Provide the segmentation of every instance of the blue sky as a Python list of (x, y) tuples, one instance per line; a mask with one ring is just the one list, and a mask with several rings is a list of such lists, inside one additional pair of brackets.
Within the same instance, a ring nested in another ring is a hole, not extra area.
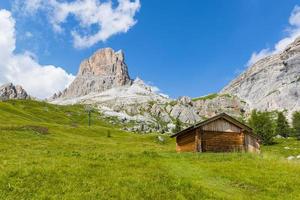
[[(293, 0), (246, 0), (196, 0), (182, 1), (140, 0), (141, 8), (135, 13), (134, 18), (137, 22), (125, 33), (119, 33), (108, 38), (105, 42), (101, 41), (89, 47), (81, 48), (74, 48), (72, 35), (67, 31), (60, 33), (55, 32), (48, 19), (42, 12), (24, 17), (20, 11), (12, 9), (15, 1), (0, 1), (0, 8), (10, 11), (16, 22), (16, 37), (17, 43), (15, 52), (22, 53), (26, 51), (31, 52), (37, 61), (44, 65), (52, 65), (61, 67), (69, 73), (76, 75), (80, 62), (91, 55), (97, 49), (105, 47), (111, 47), (116, 50), (123, 49), (126, 56), (126, 61), (132, 78), (139, 77), (161, 89), (161, 91), (175, 98), (184, 95), (195, 97), (217, 92), (221, 89), (241, 71), (245, 68), (253, 52), (258, 52), (263, 49), (268, 48), (272, 49), (277, 42), (288, 35), (289, 19), (293, 10), (299, 1)], [(79, 23), (71, 16), (67, 22), (63, 24), (64, 29), (70, 30)], [(95, 33), (98, 28), (92, 26), (89, 33)], [(115, 7), (118, 2), (114, 2)]]

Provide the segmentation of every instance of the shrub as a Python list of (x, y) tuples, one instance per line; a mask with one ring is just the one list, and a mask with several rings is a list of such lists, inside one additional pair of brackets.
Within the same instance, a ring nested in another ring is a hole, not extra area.
[(181, 131), (182, 129), (182, 124), (180, 120), (178, 119), (176, 119), (175, 126), (175, 128), (173, 130), (174, 133), (177, 133)]
[(259, 136), (262, 140), (263, 144), (268, 145), (273, 144), (273, 138), (275, 134), (275, 128), (274, 121), (270, 112), (261, 112), (254, 110), (253, 112), (252, 110), (251, 116), (248, 122), (250, 126), (253, 130), (255, 134)]

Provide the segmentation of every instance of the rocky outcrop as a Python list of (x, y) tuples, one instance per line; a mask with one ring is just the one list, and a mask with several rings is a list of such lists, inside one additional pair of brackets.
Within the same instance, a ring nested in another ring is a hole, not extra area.
[(18, 85), (16, 86), (11, 83), (10, 83), (0, 86), (0, 100), (18, 99), (30, 99), (30, 97), (27, 93), (22, 87)]
[(177, 100), (175, 105), (171, 106), (170, 106), (166, 109), (169, 111), (170, 115), (172, 118), (180, 120), (180, 121), (188, 124), (192, 124), (196, 122), (198, 122), (203, 118), (198, 115), (196, 110), (193, 106), (193, 104), (191, 98), (184, 96), (185, 97), (181, 97)]
[(221, 91), (222, 94), (230, 94), (235, 95), (244, 100), (248, 103), (251, 109), (268, 110), (266, 111), (278, 110), (282, 111), (287, 110), (289, 118), (293, 112), (300, 109), (300, 38), (298, 38), (282, 52), (278, 54), (272, 55), (260, 60), (250, 67)]
[(106, 48), (98, 51), (88, 59), (83, 61), (80, 66), (80, 68), (76, 78), (72, 83), (66, 90), (61, 93), (55, 94), (52, 99), (61, 98), (71, 98), (83, 96), (92, 93), (98, 93), (112, 88), (126, 85), (130, 85), (132, 82), (129, 76), (127, 66), (125, 62), (125, 58), (122, 51), (115, 52), (112, 48)]
[[(194, 100), (192, 104), (198, 115), (203, 116), (207, 118), (209, 118), (222, 113), (226, 113), (237, 118), (241, 118), (246, 117), (249, 113), (249, 105), (245, 102), (239, 98), (235, 96), (227, 94), (215, 94), (207, 96)], [(206, 98), (210, 96), (211, 98)]]
[(152, 130), (167, 131), (165, 132), (171, 131), (172, 124), (178, 119), (185, 124), (190, 124), (195, 123), (202, 119), (193, 108), (190, 101), (184, 101), (180, 100), (176, 101), (171, 99), (165, 95), (156, 92), (156, 89), (144, 83), (141, 79), (137, 78), (132, 85), (127, 85), (118, 87), (114, 87), (105, 91), (97, 93), (92, 93), (80, 97), (70, 98), (57, 98), (50, 103), (67, 105), (68, 104), (78, 104), (76, 103), (94, 105), (104, 116), (111, 117), (116, 117), (123, 122), (134, 122), (138, 123), (134, 130), (146, 131), (146, 129)]

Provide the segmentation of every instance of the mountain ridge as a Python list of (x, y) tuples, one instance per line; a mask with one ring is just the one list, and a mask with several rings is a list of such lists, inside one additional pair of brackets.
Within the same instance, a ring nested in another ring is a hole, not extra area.
[(289, 45), (281, 52), (266, 57), (258, 61), (251, 66), (240, 75), (233, 80), (221, 90), (220, 94), (228, 94), (235, 95), (249, 103), (250, 109), (255, 109), (269, 111), (277, 110), (282, 111), (287, 111), (288, 118), (291, 118), (292, 113), (300, 108), (300, 103), (299, 99), (300, 93), (300, 38), (297, 38), (294, 42)]
[(1, 86), (0, 87), (0, 100), (20, 99), (31, 99), (31, 98), (28, 94), (23, 88), (23, 87), (19, 85), (15, 85), (12, 83), (8, 83)]

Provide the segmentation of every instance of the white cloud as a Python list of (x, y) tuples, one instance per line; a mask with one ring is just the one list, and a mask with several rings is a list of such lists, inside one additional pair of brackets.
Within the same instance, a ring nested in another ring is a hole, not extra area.
[(42, 6), (42, 0), (27, 0), (25, 6), (25, 11), (34, 12)]
[(268, 49), (265, 49), (261, 50), (261, 51), (257, 53), (258, 52), (254, 52), (251, 56), (250, 60), (248, 61), (247, 66), (250, 66), (254, 64), (258, 61), (272, 54), (273, 52), (272, 50)]
[(289, 22), (292, 26), (300, 26), (300, 8), (297, 4), (297, 7), (296, 5), (290, 17)]
[[(46, 14), (55, 32), (59, 33), (64, 32), (63, 26), (67, 22), (69, 17), (72, 16), (79, 22), (79, 26), (70, 31), (74, 42), (74, 47), (79, 48), (85, 48), (90, 47), (99, 42), (105, 41), (112, 36), (121, 33), (126, 33), (130, 28), (136, 24), (134, 17), (140, 8), (140, 1), (138, 0), (130, 1), (132, 0), (118, 0), (118, 6), (115, 7), (111, 1), (103, 2), (99, 0), (75, 0), (71, 2), (54, 0), (45, 1), (37, 0), (26, 0), (22, 3), (20, 3), (21, 9), (25, 9), (27, 13), (33, 13), (40, 11)], [(82, 34), (82, 32), (89, 32), (95, 25), (99, 31), (93, 34)]]
[(295, 6), (290, 16), (289, 21), (290, 26), (288, 27), (287, 32), (288, 33), (287, 37), (286, 37), (282, 39), (274, 45), (274, 48), (270, 49), (271, 48), (266, 49), (262, 49), (262, 50), (258, 52), (254, 52), (251, 57), (247, 64), (249, 66), (253, 65), (255, 63), (259, 60), (270, 55), (275, 54), (281, 52), (291, 43), (298, 37), (300, 36), (300, 8), (299, 6)]
[(56, 92), (64, 89), (69, 84), (73, 81), (74, 77), (73, 75), (66, 72), (61, 68), (50, 65), (43, 66), (38, 63), (35, 55), (27, 51), (25, 53), (19, 54), (13, 53), (16, 47), (15, 26), (15, 21), (11, 15), (9, 11), (2, 9), (0, 12), (0, 47), (1, 51), (0, 56), (0, 84), (2, 84), (10, 82), (21, 85), (32, 95), (39, 98), (45, 98), (50, 96)]

